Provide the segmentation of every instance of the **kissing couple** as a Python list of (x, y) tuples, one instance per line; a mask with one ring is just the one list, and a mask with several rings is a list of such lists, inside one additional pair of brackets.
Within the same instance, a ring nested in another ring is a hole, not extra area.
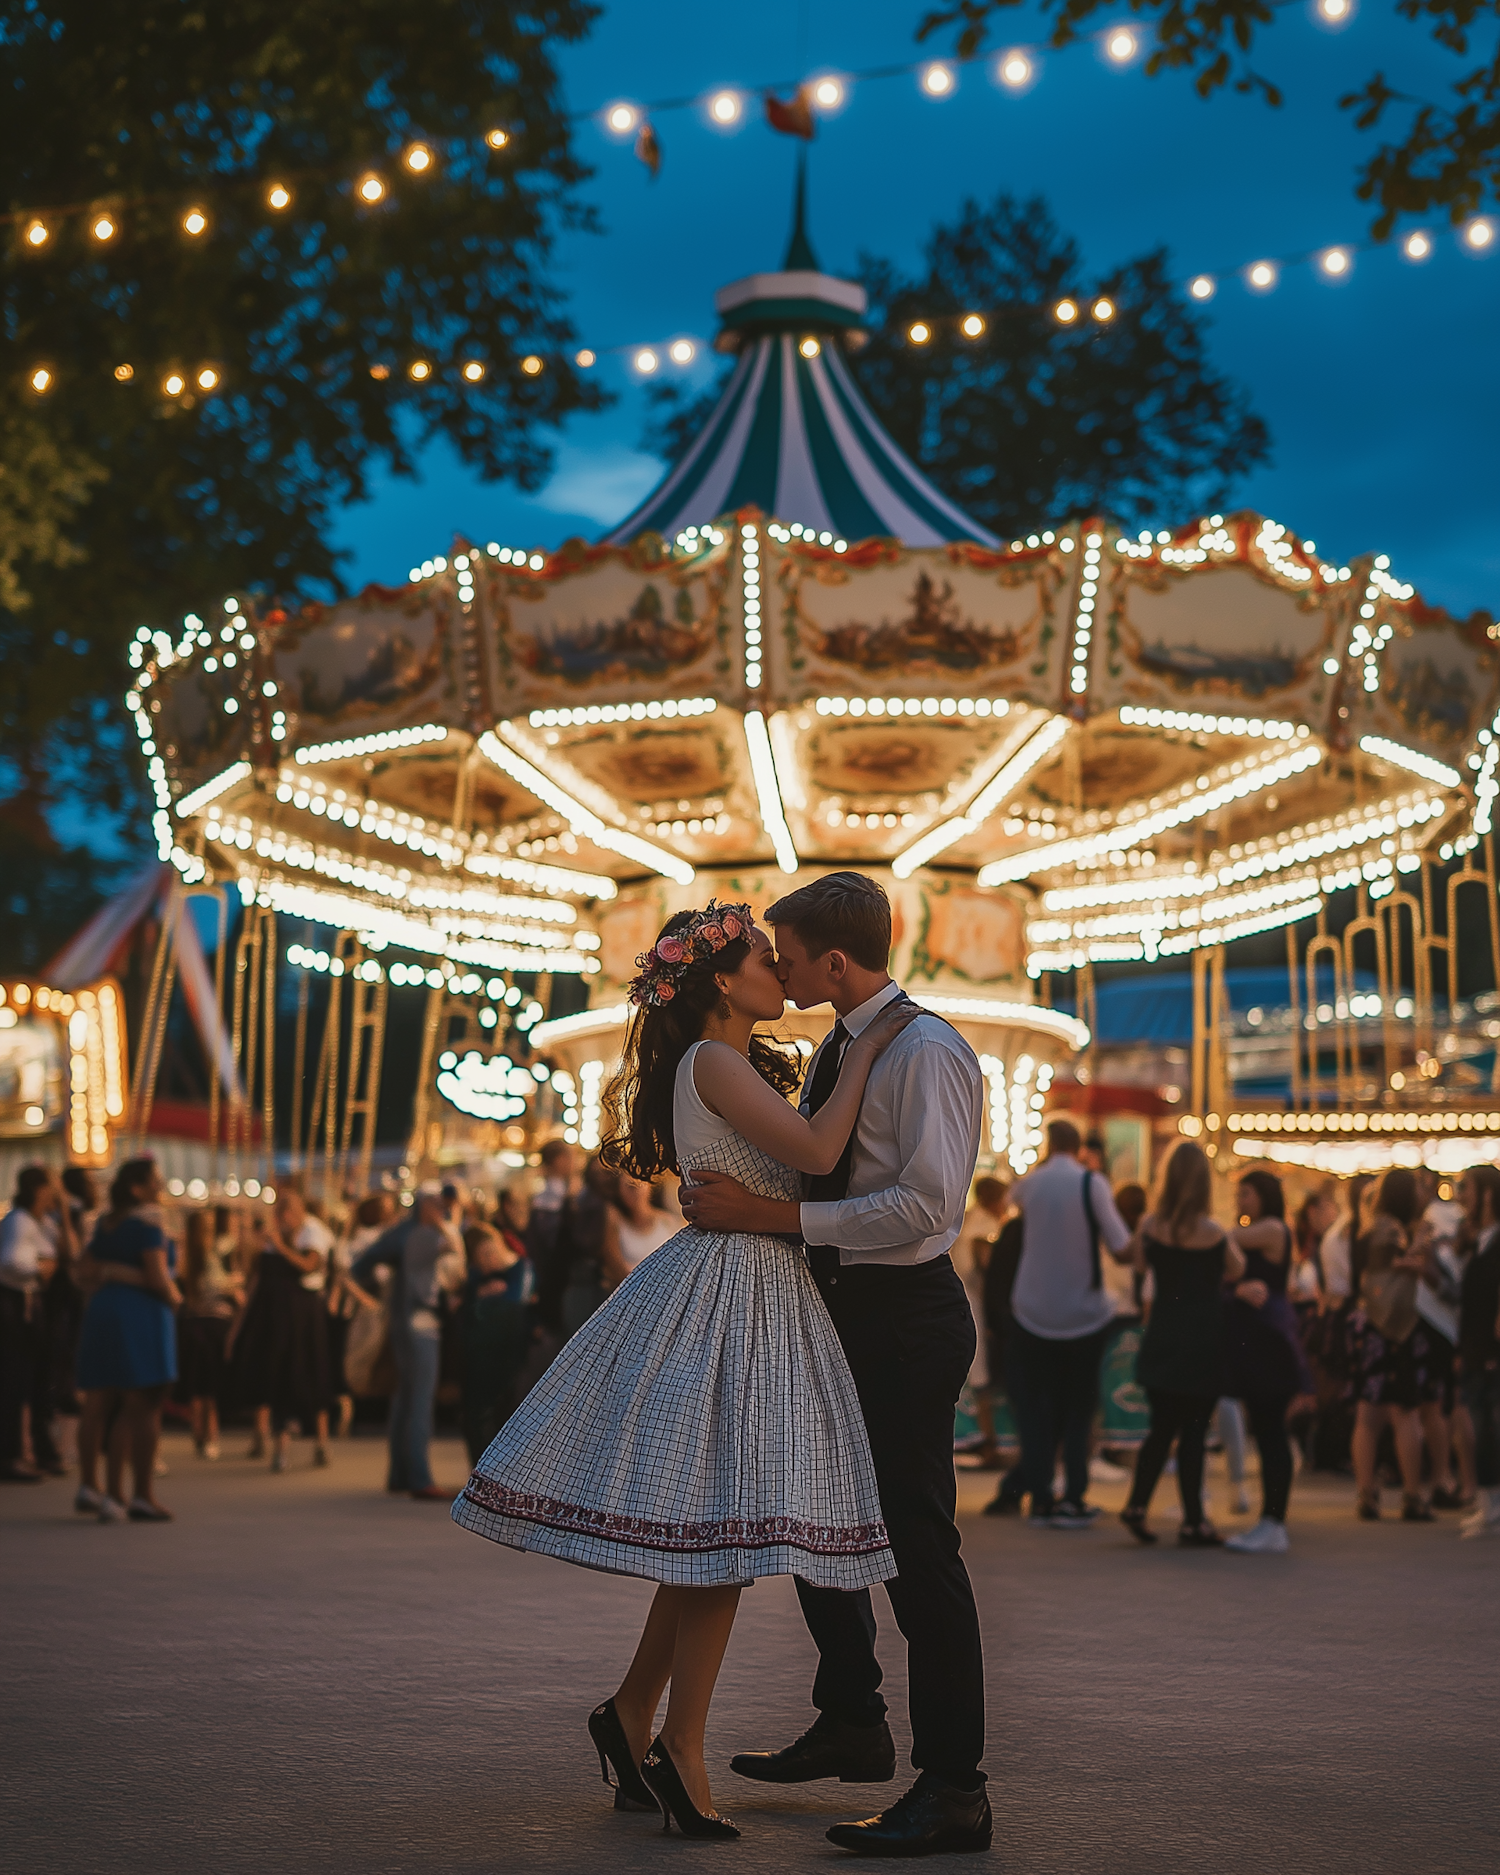
[[(660, 1584), (625, 1679), (587, 1721), (618, 1810), (655, 1809), (692, 1837), (731, 1839), (741, 1832), (714, 1809), (704, 1754), (705, 1721), (743, 1588), (760, 1576), (791, 1574), (820, 1659), (811, 1697), (819, 1718), (789, 1747), (734, 1756), (733, 1772), (762, 1783), (891, 1782), (897, 1766), (876, 1653), (871, 1587), (882, 1581), (908, 1648), (914, 1786), (877, 1816), (828, 1829), (829, 1841), (860, 1854), (911, 1855), (988, 1849), (993, 1828), (981, 1763), (984, 1723), (981, 1634), (954, 1518), (953, 1413), (976, 1346), (970, 1304), (947, 1254), (959, 1231), (978, 1153), (984, 1084), (974, 1052), (949, 1024), (919, 1009), (890, 977), (891, 907), (878, 882), (839, 871), (784, 896), (764, 914), (775, 943), (743, 904), (676, 913), (638, 965), (622, 1068), (611, 1088), (604, 1162), (643, 1180), (678, 1171), (687, 1227), (642, 1262), (564, 1348), (481, 1458), (451, 1514), (460, 1525), (505, 1545)], [(781, 1018), (787, 998), (804, 1010), (831, 1002), (838, 1019), (811, 1061), (795, 1108), (796, 1066), (757, 1029)]]

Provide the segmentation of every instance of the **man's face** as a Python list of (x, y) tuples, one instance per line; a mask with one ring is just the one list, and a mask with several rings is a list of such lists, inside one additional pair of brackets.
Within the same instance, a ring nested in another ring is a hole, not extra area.
[(278, 1223), (284, 1234), (295, 1234), (306, 1220), (306, 1211), (301, 1198), (295, 1195), (289, 1195), (281, 1201), (277, 1208)]
[(777, 970), (785, 995), (800, 1009), (812, 1008), (829, 1000), (835, 986), (842, 974), (843, 954), (830, 950), (815, 958), (809, 956), (805, 945), (792, 928), (776, 926)]
[(547, 1177), (569, 1185), (577, 1174), (577, 1156), (571, 1147), (565, 1146), (550, 1158), (544, 1170)]

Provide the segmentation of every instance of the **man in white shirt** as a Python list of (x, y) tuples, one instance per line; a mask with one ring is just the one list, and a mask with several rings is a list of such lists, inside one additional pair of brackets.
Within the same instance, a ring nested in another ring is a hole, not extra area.
[[(19, 1171), (13, 1208), (0, 1221), (0, 1482), (39, 1482), (44, 1474), (61, 1475), (63, 1470), (50, 1430), (51, 1406), (47, 1370), (43, 1291), (57, 1263), (60, 1234), (71, 1249), (68, 1219), (62, 1204), (62, 1188), (48, 1167), (30, 1164)], [(23, 1462), (23, 1415), (30, 1405), (32, 1444), (38, 1467)]]
[[(955, 1406), (975, 1351), (975, 1322), (948, 1253), (959, 1233), (978, 1152), (985, 1089), (977, 1059), (959, 1033), (939, 1018), (923, 1014), (887, 1047), (871, 1070), (856, 1127), (834, 1172), (811, 1180), (802, 1204), (755, 1197), (732, 1179), (700, 1170), (682, 1194), (683, 1211), (695, 1226), (800, 1236), (851, 1368), (870, 1441), (883, 1512), (899, 1573), (885, 1586), (907, 1646), (915, 1786), (880, 1816), (828, 1830), (829, 1840), (858, 1852), (901, 1856), (989, 1848), (993, 1825), (980, 1762), (984, 1740), (983, 1674), (978, 1618), (956, 1528), (952, 1437)], [(801, 1108), (814, 1113), (833, 1091), (843, 1047), (903, 993), (889, 976), (890, 906), (880, 886), (859, 874), (835, 872), (769, 908), (784, 989), (800, 1009), (831, 1001), (839, 1019), (808, 1066)], [(735, 1772), (762, 1782), (887, 1781), (895, 1774), (895, 1751), (885, 1716), (870, 1595), (812, 1587), (798, 1578), (798, 1596), (821, 1658), (811, 1697), (821, 1716), (807, 1734), (782, 1751), (739, 1754)]]
[[(1024, 1245), (1011, 1298), (1012, 1325), (1006, 1352), (1008, 1390), (1021, 1437), (1023, 1476), (1031, 1497), (1031, 1521), (1059, 1528), (1087, 1528), (1099, 1513), (1086, 1503), (1090, 1438), (1097, 1397), (1099, 1368), (1115, 1308), (1103, 1278), (1101, 1247), (1121, 1263), (1130, 1236), (1104, 1177), (1079, 1163), (1080, 1137), (1073, 1124), (1058, 1119), (1047, 1126), (1048, 1154), (1042, 1165), (1012, 1186), (1011, 1201), (1024, 1215)], [(1066, 1488), (1062, 1503), (1053, 1502), (1054, 1465), (1059, 1441), (1063, 1444)]]

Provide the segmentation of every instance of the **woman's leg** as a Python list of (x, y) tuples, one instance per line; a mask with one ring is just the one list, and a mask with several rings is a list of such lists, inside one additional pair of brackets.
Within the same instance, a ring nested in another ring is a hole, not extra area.
[(1252, 1432), (1260, 1455), (1262, 1492), (1262, 1518), (1285, 1523), (1293, 1475), (1291, 1449), (1285, 1421), (1288, 1399), (1279, 1396), (1275, 1398), (1249, 1400), (1246, 1404)]
[(1148, 1389), (1151, 1417), (1150, 1429), (1138, 1452), (1133, 1483), (1128, 1502), (1128, 1509), (1143, 1512), (1147, 1510), (1182, 1419), (1183, 1396), (1157, 1389)]
[(656, 1712), (671, 1676), (682, 1599), (695, 1591), (662, 1584), (654, 1596), (633, 1660), (614, 1697), (617, 1711), (637, 1765), (644, 1756), (652, 1739)]
[(1215, 1404), (1212, 1399), (1188, 1397), (1183, 1402), (1178, 1440), (1178, 1485), (1185, 1529), (1203, 1524), (1202, 1487), (1207, 1429)]
[(740, 1590), (738, 1586), (684, 1589), (678, 1613), (667, 1711), (660, 1735), (697, 1809), (706, 1813), (712, 1810), (712, 1797), (704, 1759), (704, 1735), (710, 1702), (737, 1612)]
[(1449, 1417), (1443, 1412), (1441, 1401), (1427, 1401), (1418, 1408), (1422, 1436), (1430, 1463), (1432, 1489), (1451, 1493), (1454, 1485), (1452, 1456), (1453, 1440)]
[(1378, 1504), (1379, 1490), (1376, 1474), (1376, 1459), (1380, 1429), (1384, 1421), (1387, 1409), (1362, 1400), (1357, 1402), (1355, 1422), (1352, 1438), (1352, 1455), (1358, 1496), (1362, 1502)]
[(1224, 1448), (1227, 1474), (1230, 1482), (1237, 1490), (1242, 1490), (1245, 1478), (1246, 1440), (1244, 1414), (1239, 1400), (1225, 1396), (1217, 1402), (1217, 1427)]
[(83, 1407), (78, 1430), (78, 1445), (80, 1484), (91, 1490), (97, 1490), (100, 1459), (108, 1413), (109, 1396), (106, 1390), (89, 1390), (82, 1395)]
[(1394, 1440), (1406, 1498), (1423, 1502), (1422, 1475), (1423, 1428), (1421, 1411), (1417, 1408), (1398, 1408), (1391, 1410), (1394, 1427)]
[(133, 1418), (131, 1403), (135, 1396), (132, 1392), (113, 1392), (108, 1396), (112, 1410), (109, 1415), (105, 1437), (106, 1447), (106, 1495), (123, 1504), (129, 1498), (124, 1485), (124, 1476), (131, 1445)]
[(1466, 1401), (1461, 1399), (1456, 1402), (1450, 1422), (1452, 1430), (1460, 1494), (1466, 1499), (1472, 1498), (1477, 1487), (1475, 1452), (1475, 1430), (1473, 1418)]

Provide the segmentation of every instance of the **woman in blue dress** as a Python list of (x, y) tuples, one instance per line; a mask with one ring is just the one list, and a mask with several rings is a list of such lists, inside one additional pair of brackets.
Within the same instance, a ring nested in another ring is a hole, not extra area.
[[(154, 1474), (162, 1407), (177, 1374), (175, 1316), (182, 1299), (173, 1278), (175, 1247), (162, 1228), (158, 1206), (164, 1189), (154, 1160), (143, 1158), (126, 1161), (111, 1183), (109, 1211), (100, 1219), (84, 1258), (84, 1283), (94, 1285), (81, 1324), (75, 1377), (84, 1401), (79, 1431), (81, 1482), (76, 1508), (96, 1511), (101, 1521), (169, 1521), (172, 1515), (154, 1496)], [(97, 1490), (97, 1470), (105, 1429), (111, 1422), (106, 1493)], [(133, 1473), (135, 1492), (126, 1504), (122, 1482), (128, 1454)]]

